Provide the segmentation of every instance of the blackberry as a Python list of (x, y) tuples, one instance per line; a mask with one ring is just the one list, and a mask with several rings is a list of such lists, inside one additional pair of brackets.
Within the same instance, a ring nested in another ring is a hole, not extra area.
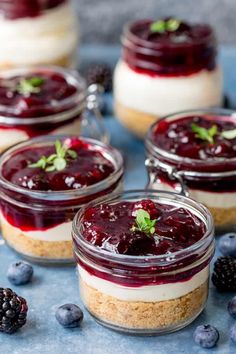
[(214, 265), (214, 268), (212, 276), (212, 281), (216, 288), (221, 291), (236, 291), (236, 259), (233, 258), (228, 256), (229, 257), (222, 257), (218, 258)]
[(95, 84), (99, 84), (103, 87), (105, 92), (110, 92), (112, 89), (112, 70), (109, 65), (101, 63), (102, 64), (91, 64), (91, 65), (87, 70), (87, 72), (86, 76), (88, 85)]
[(11, 334), (15, 332), (20, 328), (25, 325), (26, 321), (27, 313), (28, 309), (27, 304), (25, 299), (19, 296), (10, 289), (9, 288), (3, 289), (5, 288), (0, 288), (0, 332), (4, 332), (8, 334)]

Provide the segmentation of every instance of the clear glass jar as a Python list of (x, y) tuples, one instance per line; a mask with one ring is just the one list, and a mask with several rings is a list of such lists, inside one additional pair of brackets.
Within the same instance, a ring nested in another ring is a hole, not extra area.
[(4, 103), (4, 97), (0, 97), (0, 152), (15, 144), (28, 139), (42, 135), (55, 134), (81, 134), (106, 142), (110, 140), (106, 131), (101, 114), (99, 110), (99, 93), (100, 88), (96, 85), (87, 86), (83, 78), (75, 71), (64, 69), (57, 67), (39, 67), (34, 69), (20, 69), (10, 70), (2, 73), (0, 82), (7, 90), (9, 85), (12, 85), (12, 80), (16, 77), (22, 77), (42, 75), (48, 75), (50, 80), (50, 75), (59, 75), (76, 88), (76, 92), (69, 96), (49, 103), (43, 103), (43, 98), (40, 97), (40, 104), (37, 102), (38, 96), (34, 95), (20, 96), (22, 103), (13, 101), (13, 97), (10, 105)]
[(56, 65), (66, 67), (75, 67), (76, 61), (77, 48), (79, 40), (79, 27), (77, 15), (71, 0), (51, 0), (41, 1), (35, 0), (25, 1), (5, 0), (0, 2), (0, 13), (1, 11), (0, 26), (1, 56), (0, 61), (0, 70), (3, 70), (25, 66), (50, 65)]
[(77, 138), (76, 136), (66, 135), (61, 136), (46, 136), (32, 139), (26, 142), (21, 143), (7, 150), (0, 158), (0, 166), (1, 225), (2, 235), (8, 245), (18, 253), (32, 261), (47, 263), (69, 263), (73, 262), (71, 233), (72, 221), (76, 212), (87, 203), (94, 199), (122, 189), (123, 167), (123, 159), (119, 151), (101, 142), (87, 138), (79, 138), (79, 140), (87, 144), (95, 151), (99, 151), (108, 160), (114, 165), (114, 171), (107, 177), (94, 184), (78, 189), (49, 191), (31, 190), (20, 186), (11, 182), (5, 178), (3, 174), (4, 164), (12, 158), (15, 154), (23, 151), (29, 149), (51, 146), (55, 141), (59, 139), (63, 141), (68, 138)]
[(219, 107), (222, 103), (222, 72), (217, 62), (217, 43), (213, 29), (205, 24), (183, 24), (189, 27), (188, 31), (196, 31), (195, 37), (186, 38), (186, 28), (183, 29), (183, 33), (179, 35), (171, 34), (172, 40), (167, 41), (162, 38), (153, 40), (148, 39), (148, 29), (154, 21), (148, 20), (139, 20), (127, 24), (124, 28), (122, 36), (122, 55), (116, 67), (114, 77), (114, 87), (115, 107), (118, 119), (130, 131), (139, 137), (143, 138), (151, 124), (158, 118), (165, 115), (184, 110), (211, 107)]
[(235, 119), (235, 112), (230, 110), (217, 109), (213, 110), (199, 110), (180, 112), (163, 118), (154, 124), (150, 129), (146, 139), (146, 166), (149, 179), (147, 187), (154, 189), (177, 192), (190, 197), (205, 205), (211, 212), (214, 218), (217, 232), (231, 231), (236, 229), (236, 157), (228, 159), (215, 159), (199, 160), (182, 157), (164, 150), (156, 146), (152, 138), (155, 127), (162, 122), (173, 122), (183, 117), (194, 116), (207, 116), (214, 121), (215, 116), (220, 117), (222, 120)]
[[(83, 302), (90, 313), (100, 324), (115, 330), (129, 333), (146, 335), (172, 332), (184, 327), (194, 320), (203, 310), (206, 303), (208, 292), (209, 264), (214, 252), (214, 228), (212, 216), (205, 207), (188, 198), (172, 193), (148, 190), (139, 190), (111, 196), (99, 201), (95, 201), (81, 210), (76, 216), (73, 223), (73, 234), (75, 256), (78, 266), (80, 290)], [(187, 248), (173, 253), (155, 256), (128, 256), (123, 254), (111, 253), (101, 249), (88, 242), (83, 236), (83, 229), (81, 221), (87, 209), (103, 203), (113, 204), (122, 201), (138, 201), (142, 199), (149, 199), (164, 205), (168, 204), (184, 208), (198, 216), (206, 226), (206, 233), (200, 240)]]

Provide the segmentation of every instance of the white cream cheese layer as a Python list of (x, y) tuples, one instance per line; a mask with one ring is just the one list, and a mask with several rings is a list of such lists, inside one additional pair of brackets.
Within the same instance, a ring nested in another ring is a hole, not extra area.
[(26, 231), (22, 231), (21, 229), (14, 226), (8, 223), (8, 222), (2, 214), (0, 214), (0, 218), (1, 224), (2, 224), (4, 229), (9, 230), (9, 234), (14, 232), (14, 236), (19, 236), (19, 238), (22, 233), (25, 237), (27, 237), (34, 240), (50, 242), (54, 242), (71, 241), (72, 222), (66, 222), (54, 227), (44, 230)]
[(117, 284), (97, 277), (90, 274), (84, 269), (80, 266), (78, 270), (81, 278), (86, 284), (99, 291), (105, 294), (116, 298), (123, 301), (133, 301), (152, 302), (172, 300), (176, 299), (189, 293), (196, 289), (200, 286), (205, 282), (206, 282), (209, 276), (209, 266), (203, 269), (203, 270), (196, 274), (190, 279), (186, 281), (182, 282), (170, 283), (158, 285), (152, 285), (137, 287), (130, 287), (122, 286)]
[(49, 63), (65, 57), (71, 53), (76, 48), (78, 39), (78, 32), (77, 19), (74, 11), (70, 3), (66, 1), (66, 3), (47, 11), (40, 16), (33, 18), (26, 18), (14, 20), (8, 20), (1, 17), (0, 20), (0, 41), (1, 45), (0, 58), (0, 67), (3, 62), (18, 65), (33, 65), (46, 62)]
[(153, 115), (162, 116), (179, 111), (184, 110), (214, 106), (219, 106), (222, 102), (222, 71), (218, 68), (212, 71), (204, 70), (188, 76), (174, 77), (151, 76), (146, 74), (140, 74), (131, 69), (124, 61), (120, 60), (116, 67), (114, 77), (114, 93), (116, 102), (128, 108)]

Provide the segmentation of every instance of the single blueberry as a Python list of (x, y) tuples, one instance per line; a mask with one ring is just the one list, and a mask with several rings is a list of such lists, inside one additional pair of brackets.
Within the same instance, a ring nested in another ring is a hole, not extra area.
[(230, 337), (234, 344), (236, 344), (236, 323), (234, 323), (230, 329)]
[(14, 285), (23, 285), (28, 283), (31, 281), (33, 274), (33, 267), (29, 264), (25, 262), (21, 261), (13, 263), (9, 266), (7, 273), (7, 277), (10, 282)]
[(220, 238), (219, 243), (219, 248), (221, 252), (224, 256), (230, 256), (234, 258), (236, 258), (236, 233), (227, 233)]
[(196, 328), (196, 329), (193, 336), (194, 338), (195, 343), (199, 345), (204, 348), (210, 348), (214, 347), (217, 343), (219, 339), (219, 334), (218, 330), (214, 327), (210, 325), (201, 325)]
[(236, 296), (235, 296), (229, 301), (228, 306), (228, 311), (231, 316), (235, 319), (236, 319)]
[(66, 304), (59, 307), (56, 312), (56, 318), (59, 323), (64, 327), (68, 328), (72, 328), (80, 326), (84, 316), (82, 311), (77, 305), (71, 304)]

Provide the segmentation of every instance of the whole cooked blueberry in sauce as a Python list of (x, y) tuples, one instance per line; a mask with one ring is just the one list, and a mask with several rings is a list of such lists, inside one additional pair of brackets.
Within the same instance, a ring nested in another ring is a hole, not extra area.
[[(134, 202), (128, 202), (124, 201), (113, 204), (104, 204), (87, 209), (81, 221), (83, 230), (82, 232), (85, 239), (92, 244), (103, 250), (114, 253), (137, 256), (148, 255), (157, 255), (166, 254), (184, 249), (200, 240), (203, 236), (206, 230), (205, 224), (195, 215), (186, 209), (167, 204), (165, 205), (157, 203), (147, 199)], [(142, 221), (144, 215), (144, 221)]]
[(172, 121), (163, 120), (159, 122), (153, 130), (151, 139), (156, 146), (166, 151), (179, 156), (199, 160), (218, 159), (230, 159), (236, 157), (236, 122), (233, 118), (231, 119), (224, 117), (193, 116), (189, 116)]

